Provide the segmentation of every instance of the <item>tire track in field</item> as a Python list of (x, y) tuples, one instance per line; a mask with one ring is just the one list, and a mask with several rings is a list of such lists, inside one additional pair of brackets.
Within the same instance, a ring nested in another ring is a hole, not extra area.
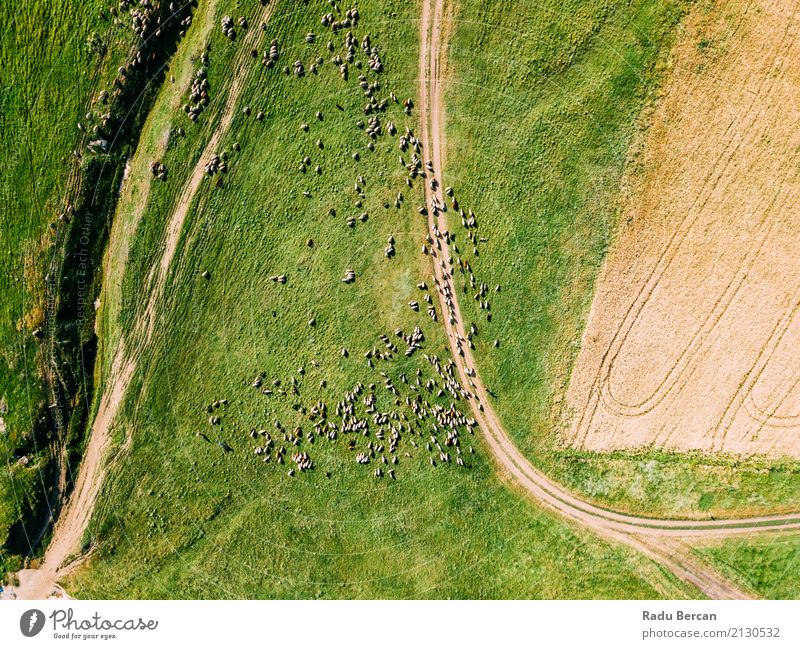
[[(753, 596), (731, 583), (691, 551), (687, 541), (800, 529), (800, 514), (781, 515), (719, 520), (704, 520), (651, 519), (607, 510), (579, 498), (535, 468), (517, 449), (494, 411), (485, 388), (478, 375), (471, 349), (465, 344), (462, 357), (458, 352), (458, 339), (466, 339), (456, 292), (452, 290), (453, 265), (444, 263), (450, 256), (447, 238), (436, 237), (436, 233), (447, 226), (446, 211), (437, 218), (434, 210), (429, 209), (427, 218), (429, 233), (438, 243), (433, 249), (433, 275), (441, 288), (451, 288), (452, 303), (447, 305), (444, 289), (439, 291), (445, 331), (462, 384), (468, 392), (471, 408), (492, 456), (502, 470), (533, 498), (548, 509), (607, 539), (628, 545), (666, 568), (680, 579), (692, 584), (710, 598), (745, 599)], [(445, 61), (441, 41), (444, 0), (422, 0), (419, 77), (421, 140), (432, 161), (434, 180), (441, 180), (445, 145), (443, 86), (441, 71)], [(425, 183), (425, 203), (443, 203), (442, 182), (435, 182), (432, 187)], [(441, 253), (434, 252), (441, 243)]]
[(261, 9), (244, 37), (234, 60), (235, 75), (231, 83), (222, 116), (182, 190), (166, 230), (165, 247), (158, 265), (151, 274), (149, 298), (143, 315), (137, 318), (130, 340), (135, 342), (135, 351), (128, 347), (125, 337), (121, 337), (117, 345), (107, 384), (100, 401), (97, 415), (93, 423), (74, 489), (55, 527), (52, 538), (39, 569), (21, 573), (17, 596), (21, 599), (46, 599), (57, 587), (56, 582), (64, 577), (77, 561), (64, 564), (78, 548), (93, 513), (96, 500), (105, 478), (108, 466), (105, 460), (109, 445), (111, 428), (118, 412), (124, 401), (132, 377), (153, 335), (157, 307), (161, 299), (183, 226), (195, 195), (204, 177), (204, 163), (217, 147), (229, 129), (244, 81), (250, 69), (244, 62), (259, 31), (254, 25), (268, 20), (275, 3)]
[[(727, 313), (730, 306), (740, 294), (753, 268), (775, 228), (774, 220), (768, 218), (776, 204), (782, 205), (786, 203), (787, 198), (778, 203), (779, 194), (775, 194), (768, 202), (765, 210), (757, 209), (762, 215), (759, 225), (757, 245), (748, 250), (743, 260), (704, 321), (681, 353), (673, 366), (669, 368), (664, 378), (651, 395), (641, 402), (634, 404), (626, 404), (614, 396), (611, 384), (611, 375), (614, 369), (614, 360), (621, 354), (629, 334), (646, 304), (659, 288), (657, 281), (638, 310), (636, 315), (616, 349), (614, 356), (608, 361), (599, 390), (604, 404), (610, 412), (625, 417), (633, 417), (642, 415), (652, 411), (659, 405), (674, 391), (680, 392), (694, 371), (689, 369), (705, 357), (710, 336)], [(678, 250), (668, 260), (667, 265), (672, 263)], [(688, 370), (689, 374), (684, 381), (679, 381)], [(758, 137), (764, 137), (767, 132), (761, 132)]]
[(783, 318), (776, 325), (772, 333), (748, 372), (744, 380), (728, 405), (719, 425), (723, 437), (742, 408), (750, 418), (759, 424), (756, 434), (760, 433), (765, 427), (796, 428), (800, 423), (800, 414), (782, 415), (777, 414), (781, 407), (792, 394), (800, 382), (800, 373), (796, 372), (783, 394), (773, 399), (773, 405), (761, 406), (756, 402), (752, 391), (758, 384), (771, 363), (789, 329), (795, 321), (800, 310), (800, 299), (785, 313)]
[[(778, 193), (771, 200), (761, 219), (760, 227), (763, 231), (756, 247), (747, 252), (745, 262), (737, 269), (736, 284), (731, 295), (727, 297), (724, 309), (714, 320), (703, 339), (698, 342), (696, 350), (681, 373), (683, 380), (678, 381), (649, 408), (633, 413), (614, 407), (614, 404), (604, 399), (603, 404), (609, 412), (624, 417), (633, 417), (651, 412), (658, 406), (666, 402), (668, 397), (674, 402), (689, 385), (692, 379), (702, 368), (702, 361), (706, 360), (715, 341), (711, 337), (733, 301), (745, 294), (743, 290), (746, 283), (774, 230), (774, 219), (768, 218), (778, 200)], [(721, 451), (729, 425), (736, 416), (750, 390), (758, 380), (759, 373), (755, 380), (751, 381), (750, 377), (775, 335), (775, 329), (759, 351), (759, 356), (748, 371), (746, 377), (730, 399), (723, 414), (711, 430), (711, 441), (714, 448)], [(653, 443), (659, 446), (665, 446), (677, 431), (666, 421), (653, 437)], [(791, 306), (776, 326), (776, 330), (797, 310), (797, 306)], [(789, 198), (785, 197), (780, 203), (781, 206), (789, 202)], [(726, 289), (726, 294), (734, 283), (733, 279)], [(790, 324), (790, 319), (780, 336)], [(791, 181), (796, 182), (798, 174)], [(606, 390), (605, 386), (600, 390)]]
[[(727, 143), (703, 180), (704, 187), (687, 212), (687, 216), (679, 223), (676, 232), (672, 235), (664, 252), (647, 278), (644, 286), (637, 294), (626, 313), (622, 323), (615, 333), (612, 343), (616, 341), (617, 336), (621, 336), (623, 340), (618, 344), (623, 344), (633, 324), (626, 327), (629, 318), (637, 319), (641, 309), (634, 310), (639, 302), (649, 300), (663, 274), (662, 261), (670, 262), (672, 257), (670, 253), (681, 245), (695, 221), (688, 216), (691, 212), (697, 213), (698, 209), (704, 207), (710, 193), (717, 189), (724, 170), (728, 168), (731, 158), (741, 147), (741, 142), (731, 149), (733, 142), (730, 138), (726, 138)], [(758, 97), (755, 93), (746, 113), (746, 117), (754, 119), (758, 116), (752, 111)], [(596, 377), (596, 382), (602, 382), (602, 366)], [(610, 346), (603, 358), (604, 364), (611, 348)], [(700, 198), (704, 193), (706, 197), (704, 201), (698, 205)], [(730, 123), (726, 132), (726, 136), (734, 124)], [(582, 411), (584, 415), (587, 411), (589, 401)], [(702, 145), (702, 140), (697, 145), (698, 150)], [(624, 328), (626, 333), (621, 333)]]
[[(708, 351), (710, 337), (727, 313), (730, 306), (741, 293), (749, 275), (762, 252), (774, 229), (775, 223), (768, 218), (778, 198), (776, 194), (769, 202), (767, 209), (762, 212), (757, 245), (748, 250), (743, 261), (739, 266), (705, 320), (692, 337), (690, 343), (681, 353), (678, 360), (667, 372), (663, 381), (657, 386), (657, 390), (645, 400), (636, 404), (626, 404), (615, 398), (610, 384), (614, 360), (621, 353), (630, 330), (625, 334), (612, 359), (608, 361), (598, 392), (607, 410), (622, 417), (636, 417), (650, 412), (663, 403), (671, 393), (679, 393), (686, 386), (697, 367)], [(653, 296), (652, 292), (645, 302)], [(666, 384), (671, 376), (671, 382)]]

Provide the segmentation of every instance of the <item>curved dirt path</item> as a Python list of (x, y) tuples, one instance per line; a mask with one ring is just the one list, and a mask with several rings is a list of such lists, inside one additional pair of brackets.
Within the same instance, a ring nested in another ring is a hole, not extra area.
[[(441, 182), (436, 182), (433, 189), (425, 184), (429, 232), (435, 243), (431, 248), (434, 274), (439, 294), (446, 334), (463, 384), (471, 393), (471, 408), (495, 460), (529, 495), (550, 509), (606, 538), (628, 544), (667, 568), (678, 577), (694, 585), (711, 598), (747, 598), (751, 597), (726, 580), (692, 553), (685, 540), (708, 539), (800, 528), (800, 513), (721, 520), (661, 520), (614, 512), (584, 501), (534, 467), (516, 447), (494, 411), (488, 394), (477, 372), (473, 356), (467, 344), (459, 344), (467, 339), (453, 282), (455, 267), (447, 261), (450, 256), (447, 238), (441, 234), (447, 230), (446, 211), (437, 216), (432, 204), (445, 205)], [(444, 17), (444, 0), (423, 0), (421, 24), (420, 87), (420, 117), (423, 148), (433, 165), (435, 179), (441, 181), (445, 143), (442, 69), (445, 59), (441, 43)]]
[(80, 466), (74, 489), (55, 526), (50, 544), (38, 569), (20, 571), (17, 575), (20, 585), (12, 590), (18, 599), (45, 599), (51, 596), (65, 597), (67, 593), (56, 583), (82, 562), (79, 557), (71, 562), (65, 563), (81, 550), (80, 543), (91, 518), (97, 497), (106, 475), (108, 465), (105, 457), (109, 446), (111, 426), (123, 402), (139, 359), (151, 340), (154, 330), (156, 308), (162, 296), (186, 217), (205, 174), (204, 165), (217, 148), (230, 127), (244, 79), (251, 69), (246, 60), (254, 42), (260, 33), (256, 26), (262, 21), (267, 21), (272, 12), (273, 4), (265, 7), (253, 19), (236, 55), (234, 67), (236, 73), (231, 83), (222, 115), (189, 178), (182, 189), (166, 230), (165, 247), (159, 263), (148, 276), (149, 296), (143, 315), (137, 319), (131, 338), (134, 342), (135, 352), (130, 351), (123, 336), (118, 342), (108, 379)]

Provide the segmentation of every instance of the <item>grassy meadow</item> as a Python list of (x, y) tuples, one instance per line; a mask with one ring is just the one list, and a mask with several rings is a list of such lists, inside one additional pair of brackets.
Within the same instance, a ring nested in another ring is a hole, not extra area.
[[(417, 130), (415, 110), (402, 111), (403, 99), (417, 100), (418, 7), (399, 0), (359, 2), (358, 43), (347, 81), (330, 61), (329, 40), (342, 53), (346, 29), (334, 34), (319, 24), (329, 4), (311, 0), (307, 5), (279, 1), (240, 79), (233, 64), (247, 30), (260, 29), (253, 18), (255, 2), (203, 2), (169, 69), (174, 82), (165, 83), (147, 120), (118, 207), (105, 262), (106, 277), (98, 318), (101, 341), (97, 380), (108, 387), (119, 340), (124, 338), (133, 350), (148, 339), (136, 324), (143, 317), (152, 291), (150, 269), (160, 265), (165, 248), (165, 233), (194, 166), (206, 164), (205, 145), (223, 124), (224, 105), (234, 88), (241, 89), (229, 130), (220, 130), (219, 152), (227, 151), (227, 173), (205, 177), (193, 197), (163, 292), (157, 296), (153, 335), (141, 355), (115, 427), (108, 477), (83, 544), (93, 555), (64, 585), (74, 597), (152, 598), (274, 597), (606, 598), (692, 597), (698, 594), (626, 548), (608, 544), (539, 510), (497, 477), (476, 433), (459, 432), (465, 467), (425, 449), (432, 433), (430, 418), (416, 423), (405, 399), (418, 395), (445, 409), (454, 401), (425, 354), (446, 360), (442, 327), (427, 316), (419, 282), (432, 283), (429, 260), (418, 252), (426, 231), (418, 211), (423, 188), (405, 186), (396, 138), (387, 135), (388, 122)], [(381, 465), (388, 441), (379, 439), (380, 427), (371, 424), (369, 434), (340, 433), (335, 441), (313, 432), (312, 408), (319, 401), (332, 413), (346, 393), (363, 384), (354, 406), (365, 417), (364, 396), (373, 394), (377, 411), (408, 416), (409, 428), (400, 436), (397, 465)], [(380, 82), (377, 98), (397, 94), (378, 115), (384, 134), (367, 147), (365, 97), (356, 76)], [(196, 124), (180, 108), (206, 50), (210, 100)], [(285, 464), (266, 463), (253, 450), (252, 429), (266, 429), (288, 451)], [(385, 68), (379, 75), (368, 70), (360, 39), (368, 32)], [(394, 328), (424, 332), (422, 347), (407, 358)], [(249, 19), (232, 44), (220, 31), (220, 17)], [(294, 450), (310, 453), (315, 469), (288, 475)], [(280, 57), (271, 70), (261, 64), (261, 53), (277, 38)], [(391, 360), (363, 354), (386, 348), (379, 336), (385, 334), (399, 347)], [(165, 182), (150, 179), (149, 164), (156, 159), (169, 170)], [(370, 445), (384, 442), (367, 466), (353, 460)], [(297, 447), (284, 441), (274, 423), (303, 437)], [(298, 59), (306, 66), (302, 77), (282, 72)], [(396, 254), (388, 259), (383, 250), (392, 237)], [(347, 268), (356, 274), (354, 283), (340, 282)], [(324, 61), (315, 74), (309, 70), (320, 55)], [(422, 386), (434, 379), (438, 385), (430, 392)], [(317, 32), (315, 42), (306, 43), (306, 33)]]
[[(419, 253), (426, 233), (421, 180), (405, 183), (413, 151), (398, 149), (398, 135), (418, 129), (419, 5), (398, 0), (361, 0), (357, 24), (334, 32), (319, 20), (329, 11), (344, 19), (327, 0), (197, 0), (191, 24), (146, 105), (129, 146), (116, 153), (116, 178), (125, 171), (102, 264), (96, 319), (98, 343), (92, 412), (117, 379), (115, 358), (131, 362), (133, 375), (112, 428), (107, 475), (81, 549), (91, 554), (64, 584), (71, 596), (83, 598), (696, 598), (700, 594), (633, 550), (606, 542), (538, 508), (518, 488), (497, 474), (478, 433), (462, 422), (469, 406), (447, 389), (447, 349), (443, 328), (426, 314), (432, 276), (429, 258)], [(716, 515), (794, 508), (799, 500), (800, 464), (656, 452), (597, 454), (561, 449), (556, 442), (559, 407), (592, 297), (593, 282), (614, 233), (618, 192), (626, 161), (669, 61), (668, 52), (689, 0), (574, 0), (516, 4), (513, 12), (490, 0), (462, 0), (447, 6), (446, 184), (455, 188), (461, 207), (474, 209), (481, 241), (467, 244), (466, 231), (451, 223), (461, 255), (490, 290), (492, 321), (466, 291), (459, 302), (466, 319), (477, 323), (476, 360), (503, 421), (532, 462), (571, 488), (604, 505), (659, 515)], [(3, 149), (0, 300), (0, 541), (47, 488), (40, 471), (50, 453), (33, 437), (45, 399), (32, 332), (44, 323), (44, 272), (53, 252), (49, 223), (57, 219), (82, 117), (99, 88), (108, 86), (131, 38), (112, 29), (105, 2), (44, 4), (37, 1), (14, 8), (0, 39), (0, 134)], [(696, 550), (740, 583), (767, 597), (796, 597), (796, 536), (729, 542)], [(209, 101), (194, 123), (185, 112), (193, 79), (206, 79)], [(213, 154), (227, 166), (188, 191), (192, 176)], [(324, 428), (350, 407), (353, 420), (369, 422), (367, 432)], [(19, 565), (21, 548), (0, 550), (0, 574)], [(451, 427), (433, 418), (455, 412), (459, 451), (444, 440)], [(409, 335), (417, 326), (424, 337), (410, 356), (395, 329)], [(176, 216), (186, 206), (173, 258), (165, 258)], [(373, 72), (362, 44), (367, 34), (383, 68)], [(290, 456), (308, 453), (314, 468), (302, 472)], [(262, 64), (274, 38), (279, 56), (271, 68)], [(367, 86), (384, 107), (365, 112)], [(266, 453), (253, 452), (264, 440), (266, 430), (275, 442)], [(346, 61), (348, 28), (355, 35), (353, 59)], [(161, 180), (150, 171), (153, 162), (167, 169)], [(230, 15), (235, 39), (220, 28)]]
[(669, 50), (683, 16), (692, 4), (683, 0), (615, 2), (577, 0), (573, 2), (521, 3), (510, 13), (496, 2), (459, 2), (451, 17), (446, 115), (448, 150), (443, 184), (455, 187), (461, 208), (475, 210), (477, 255), (457, 221), (451, 225), (478, 281), (488, 284), (492, 318), (490, 322), (467, 286), (460, 303), (466, 320), (477, 323), (476, 358), (482, 378), (495, 397), (495, 407), (517, 444), (535, 464), (575, 491), (604, 505), (657, 516), (705, 516), (796, 509), (800, 500), (800, 464), (697, 454), (678, 454), (648, 450), (602, 454), (565, 449), (558, 444), (560, 408), (593, 295), (593, 284), (615, 230), (620, 183), (632, 143), (646, 124), (646, 107), (657, 99), (659, 80), (669, 68)]

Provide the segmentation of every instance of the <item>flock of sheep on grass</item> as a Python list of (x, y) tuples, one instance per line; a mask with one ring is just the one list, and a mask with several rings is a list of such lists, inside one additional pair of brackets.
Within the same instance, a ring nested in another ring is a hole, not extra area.
[[(263, 371), (253, 378), (249, 385), (268, 399), (288, 400), (296, 414), (291, 426), (276, 418), (269, 428), (251, 429), (248, 435), (256, 441), (252, 453), (266, 463), (284, 464), (288, 453), (291, 462), (288, 475), (312, 469), (314, 465), (308, 450), (319, 440), (337, 441), (340, 437), (347, 439), (347, 447), (358, 465), (376, 464), (373, 476), (396, 478), (395, 470), (402, 458), (412, 460), (416, 454), (426, 454), (431, 467), (452, 462), (466, 467), (461, 441), (462, 435), (473, 436), (477, 425), (474, 418), (465, 416), (457, 406), (458, 402), (471, 396), (457, 380), (453, 359), (442, 361), (438, 356), (422, 353), (431, 368), (431, 375), (427, 376), (419, 367), (411, 377), (401, 372), (396, 383), (385, 371), (378, 371), (381, 379), (366, 386), (360, 380), (331, 408), (317, 396), (309, 406), (302, 402), (303, 390), (311, 372), (300, 366), (287, 382), (279, 377), (268, 381)], [(379, 361), (390, 362), (398, 349), (389, 336), (383, 333), (379, 338), (387, 352), (374, 347), (363, 353), (370, 369)], [(406, 345), (405, 356), (411, 356), (424, 343), (424, 335), (418, 326), (408, 335), (398, 328), (393, 334)], [(221, 425), (228, 401), (222, 398), (207, 406), (208, 423), (212, 428)], [(400, 445), (406, 439), (411, 448), (401, 452)], [(313, 372), (320, 373), (320, 364), (312, 360)], [(473, 445), (467, 445), (466, 454), (474, 454)], [(223, 449), (230, 450), (228, 443), (218, 442)], [(318, 384), (324, 388), (327, 382), (323, 377)], [(349, 357), (349, 351), (342, 349), (342, 356)], [(447, 405), (439, 402), (449, 398)], [(197, 434), (209, 440), (204, 433)]]
[[(400, 372), (397, 385), (385, 371), (378, 370), (381, 380), (367, 384), (358, 381), (332, 408), (318, 398), (311, 406), (301, 402), (301, 389), (307, 377), (302, 366), (286, 383), (279, 377), (267, 382), (266, 373), (259, 373), (250, 385), (268, 399), (287, 399), (297, 414), (291, 426), (276, 419), (271, 427), (249, 430), (254, 441), (253, 454), (268, 463), (290, 463), (289, 476), (314, 468), (309, 446), (321, 439), (332, 441), (344, 436), (357, 465), (377, 464), (373, 476), (396, 478), (395, 467), (405, 458), (424, 453), (431, 467), (452, 462), (466, 467), (461, 441), (462, 435), (474, 435), (476, 420), (463, 414), (457, 404), (466, 399), (478, 399), (459, 382), (456, 363), (449, 357), (443, 362), (437, 355), (422, 353), (433, 373), (427, 378), (419, 368), (412, 377)], [(412, 188), (419, 178), (433, 191), (439, 188), (432, 161), (422, 162), (422, 143), (409, 126), (400, 129), (390, 120), (383, 123), (380, 116), (393, 104), (401, 104), (394, 92), (382, 97), (380, 81), (361, 72), (355, 77), (364, 97), (363, 118), (356, 119), (356, 126), (367, 134), (367, 150), (374, 150), (374, 142), (385, 136), (396, 138), (407, 187)], [(459, 254), (456, 235), (433, 225), (421, 250), (440, 265), (442, 281), (434, 275), (433, 282), (450, 324), (456, 323), (457, 311), (452, 281), (456, 268), (465, 276), (464, 291), (476, 290), (475, 299), (491, 321), (487, 284), (477, 282), (469, 261), (460, 257), (454, 262), (451, 250)], [(379, 50), (366, 33), (359, 42), (352, 32), (360, 19), (357, 9), (349, 9), (339, 21), (333, 13), (326, 13), (320, 22), (334, 33), (347, 29), (341, 54), (332, 40), (326, 46), (344, 81), (349, 79), (349, 65), (363, 70), (364, 64), (358, 54), (359, 46), (371, 74), (377, 75), (384, 69)], [(478, 255), (477, 219), (472, 211), (461, 209), (450, 186), (444, 192), (450, 203), (433, 193), (430, 203), (418, 207), (421, 216), (437, 218), (449, 209), (459, 213), (474, 255)], [(389, 363), (401, 350), (388, 334), (381, 334), (379, 345), (362, 353), (369, 370), (377, 370), (377, 363)], [(193, 121), (207, 102), (208, 81), (202, 67), (191, 82), (190, 103), (183, 107)], [(425, 336), (418, 325), (409, 335), (396, 328), (395, 337), (404, 344), (403, 356), (410, 357), (423, 346)], [(318, 55), (307, 68), (301, 59), (282, 69), (285, 74), (301, 78), (308, 72), (318, 74), (325, 61)], [(267, 69), (276, 66), (282, 56), (279, 42), (274, 38), (260, 57)], [(428, 317), (438, 323), (438, 313), (426, 281), (417, 284)], [(226, 155), (223, 151), (204, 162), (207, 175), (226, 172)], [(474, 349), (473, 337), (479, 332), (473, 323), (465, 336), (454, 334), (457, 354), (464, 356), (464, 345)], [(359, 174), (353, 184), (355, 208), (363, 208), (367, 181)], [(222, 21), (222, 30), (231, 41), (236, 39), (236, 24), (247, 30), (246, 18), (235, 22), (226, 15)], [(228, 402), (221, 400), (208, 405), (209, 425), (213, 427), (222, 423), (219, 411)], [(321, 173), (321, 168), (307, 153), (298, 164), (299, 171)], [(396, 255), (394, 235), (388, 237), (383, 252), (386, 259)], [(357, 216), (346, 216), (350, 228), (370, 218), (366, 209)], [(355, 270), (347, 268), (340, 281), (349, 285), (356, 281)], [(407, 115), (412, 114), (413, 100), (402, 101), (402, 110)], [(280, 285), (288, 282), (286, 274), (273, 275), (271, 279)], [(402, 191), (397, 193), (393, 204), (399, 209), (405, 200)], [(314, 44), (318, 37), (310, 31), (304, 38), (307, 44)], [(420, 311), (420, 300), (409, 300), (409, 308)], [(311, 131), (308, 122), (298, 125), (302, 134)], [(347, 359), (351, 352), (341, 347), (339, 354)], [(401, 451), (400, 444), (407, 439), (411, 448)], [(356, 150), (350, 155), (357, 163), (362, 157)], [(324, 149), (322, 139), (315, 139), (315, 148)], [(315, 119), (321, 123), (325, 116), (317, 110)], [(242, 110), (247, 117), (252, 113), (249, 105)], [(316, 327), (316, 319), (311, 317), (307, 326)], [(468, 384), (475, 371), (467, 368)], [(329, 209), (329, 216), (337, 217), (336, 209)], [(260, 110), (256, 118), (263, 121), (265, 115)], [(226, 442), (218, 442), (226, 451), (230, 448)], [(327, 385), (326, 379), (320, 378), (320, 388)], [(307, 239), (307, 247), (314, 247), (313, 239)], [(469, 444), (467, 454), (475, 453)]]

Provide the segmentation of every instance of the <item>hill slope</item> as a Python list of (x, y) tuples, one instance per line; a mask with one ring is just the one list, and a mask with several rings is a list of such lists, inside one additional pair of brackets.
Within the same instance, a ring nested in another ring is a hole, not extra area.
[[(223, 15), (239, 16), (232, 5), (220, 3), (191, 29), (211, 24), (208, 65), (199, 61), (206, 42), (190, 33), (176, 62), (179, 71), (191, 55), (207, 70), (212, 99), (195, 126), (187, 121), (167, 86), (152, 114), (128, 181), (137, 191), (125, 188), (108, 254), (108, 282), (102, 308), (104, 385), (114, 385), (113, 361), (120, 348), (137, 357), (111, 435), (111, 462), (84, 545), (95, 551), (67, 584), (76, 596), (229, 597), (529, 597), (682, 594), (647, 561), (583, 535), (541, 513), (519, 495), (509, 494), (495, 476), (469, 426), (457, 426), (460, 450), (446, 444), (446, 428), (432, 429), (431, 412), (462, 412), (461, 400), (427, 358), (447, 359), (442, 332), (427, 314), (421, 282), (432, 284), (427, 258), (418, 255), (426, 227), (416, 210), (421, 201), (420, 178), (408, 188), (398, 154), (410, 162), (412, 151), (398, 151), (399, 136), (416, 125), (413, 107), (403, 112), (403, 99), (416, 101), (417, 25), (413, 8), (401, 3), (359, 3), (358, 45), (347, 81), (330, 59), (343, 50), (346, 31), (319, 33), (320, 5), (290, 10), (278, 3), (261, 34), (253, 12), (233, 43), (218, 28)], [(382, 133), (371, 139), (357, 76), (362, 71), (388, 105), (377, 113)], [(228, 171), (193, 183), (193, 173), (226, 150)], [(394, 329), (410, 333), (416, 325), (425, 334), (420, 348), (406, 357)], [(383, 63), (381, 73), (369, 72), (361, 41), (367, 32)], [(369, 434), (346, 432), (338, 403), (369, 425)], [(148, 181), (151, 154), (168, 168), (167, 182)], [(326, 404), (326, 421), (337, 424), (335, 440), (320, 432), (320, 404)], [(260, 62), (275, 38), (280, 57), (272, 69)], [(303, 472), (291, 458), (293, 452), (307, 452), (315, 468)], [(404, 423), (395, 453), (391, 439), (394, 414)], [(268, 464), (253, 451), (266, 439), (259, 430), (269, 431)], [(239, 58), (249, 38), (256, 38), (256, 57)], [(160, 134), (186, 132), (158, 151)], [(408, 404), (418, 394), (425, 411), (419, 419)], [(348, 268), (356, 273), (353, 283), (340, 282)], [(292, 72), (298, 59), (307, 71), (301, 77)], [(309, 70), (319, 55), (324, 61), (315, 74)], [(417, 312), (407, 306), (412, 299), (424, 306)], [(385, 256), (390, 236), (395, 254)], [(136, 210), (144, 194), (148, 208)], [(354, 461), (363, 452), (367, 466)], [(389, 135), (391, 120), (399, 134)]]

